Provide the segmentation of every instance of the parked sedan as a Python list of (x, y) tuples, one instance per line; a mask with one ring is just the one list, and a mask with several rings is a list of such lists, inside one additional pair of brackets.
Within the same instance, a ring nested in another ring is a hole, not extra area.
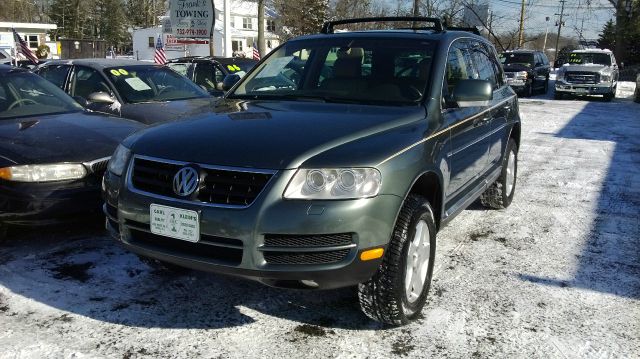
[(86, 108), (92, 111), (128, 118), (147, 124), (174, 120), (187, 116), (209, 111), (212, 99), (208, 93), (186, 78), (163, 66), (131, 60), (111, 59), (82, 59), (80, 60), (57, 60), (48, 62), (36, 70), (38, 74), (64, 90)]
[(166, 64), (175, 71), (187, 77), (205, 89), (213, 96), (222, 96), (224, 92), (222, 83), (227, 75), (236, 74), (241, 77), (252, 69), (256, 65), (258, 61), (252, 59), (242, 58), (204, 57), (183, 57), (171, 60)]
[(129, 134), (143, 126), (137, 122), (89, 113), (62, 91), (44, 79), (24, 69), (0, 65), (0, 239), (4, 236), (9, 225), (23, 225), (48, 224), (75, 218), (80, 215), (100, 211), (100, 184), (110, 156), (119, 142)]

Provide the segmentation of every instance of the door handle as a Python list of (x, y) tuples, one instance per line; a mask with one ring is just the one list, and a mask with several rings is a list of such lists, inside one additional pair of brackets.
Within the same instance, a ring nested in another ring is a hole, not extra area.
[(487, 117), (483, 118), (479, 118), (474, 120), (473, 122), (473, 126), (475, 127), (479, 127), (489, 122), (491, 118), (490, 117)]

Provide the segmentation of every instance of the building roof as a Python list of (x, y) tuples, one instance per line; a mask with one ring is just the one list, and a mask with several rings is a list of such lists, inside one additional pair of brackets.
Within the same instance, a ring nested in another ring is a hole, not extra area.
[(57, 29), (57, 24), (32, 23), (28, 23), (6, 22), (0, 22), (0, 28), (5, 28), (9, 29), (13, 28), (20, 29), (31, 29), (52, 30)]

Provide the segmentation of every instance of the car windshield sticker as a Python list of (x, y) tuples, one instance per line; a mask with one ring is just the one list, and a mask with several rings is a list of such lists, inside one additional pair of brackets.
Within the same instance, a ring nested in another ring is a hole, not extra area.
[(140, 79), (136, 77), (126, 78), (125, 80), (130, 87), (137, 91), (142, 91), (151, 90), (151, 86), (150, 88), (145, 82)]
[(118, 70), (112, 69), (114, 70), (110, 70), (110, 73), (115, 76), (120, 76), (120, 72)]
[(125, 69), (119, 69), (118, 71), (120, 74), (125, 75), (125, 76), (129, 74)]
[(294, 58), (294, 56), (284, 57), (275, 59), (267, 63), (258, 74), (255, 78), (276, 77)]
[(234, 64), (229, 64), (228, 66), (227, 64), (227, 69), (232, 72), (242, 71), (240, 70), (242, 69), (238, 66)]

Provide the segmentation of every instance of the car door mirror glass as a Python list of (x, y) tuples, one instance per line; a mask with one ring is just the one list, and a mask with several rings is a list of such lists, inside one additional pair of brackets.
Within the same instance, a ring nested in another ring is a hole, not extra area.
[(88, 95), (87, 101), (91, 103), (111, 104), (115, 102), (115, 99), (109, 94), (105, 92), (95, 92)]
[(452, 94), (452, 98), (459, 108), (469, 107), (488, 106), (490, 101), (493, 99), (493, 90), (491, 82), (487, 80), (459, 80), (455, 86)]
[(229, 74), (224, 78), (223, 83), (223, 91), (227, 91), (231, 89), (240, 79), (240, 76), (236, 74)]

